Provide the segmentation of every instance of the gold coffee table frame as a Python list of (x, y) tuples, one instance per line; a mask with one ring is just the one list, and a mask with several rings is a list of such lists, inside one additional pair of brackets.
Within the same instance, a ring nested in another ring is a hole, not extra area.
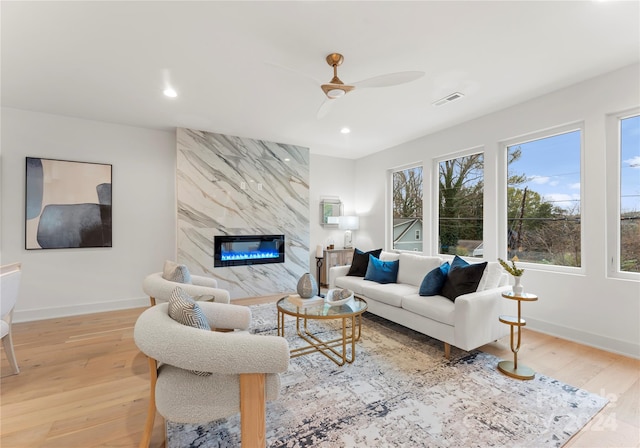
[[(526, 326), (526, 322), (521, 316), (521, 304), (523, 301), (530, 302), (539, 300), (536, 294), (524, 293), (521, 295), (515, 295), (512, 291), (502, 293), (502, 297), (517, 301), (517, 317), (504, 315), (499, 316), (499, 321), (506, 324), (510, 325), (510, 348), (514, 355), (514, 360), (510, 361), (504, 360), (499, 362), (497, 367), (499, 371), (506, 375), (517, 379), (528, 380), (532, 379), (536, 376), (534, 370), (524, 365), (518, 365), (518, 354), (521, 344), (521, 335), (522, 327)], [(517, 341), (514, 346), (514, 331), (517, 326)]]
[[(294, 358), (316, 352), (321, 353), (340, 367), (347, 363), (353, 363), (356, 358), (356, 342), (360, 340), (362, 324), (361, 317), (368, 307), (367, 303), (362, 299), (355, 297), (346, 304), (331, 307), (327, 303), (305, 308), (298, 307), (288, 301), (285, 296), (277, 302), (278, 320), (278, 336), (285, 337), (285, 314), (296, 318), (296, 334), (309, 345), (291, 349), (290, 356)], [(325, 342), (308, 330), (308, 320), (338, 320), (342, 320), (342, 331), (340, 337), (326, 341)], [(350, 343), (352, 352), (349, 357), (347, 348)], [(349, 320), (351, 325), (346, 325)]]

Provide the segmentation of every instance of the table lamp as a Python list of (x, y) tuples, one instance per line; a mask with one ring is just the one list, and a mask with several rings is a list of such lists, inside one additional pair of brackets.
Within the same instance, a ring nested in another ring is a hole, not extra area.
[(339, 229), (345, 230), (344, 241), (344, 248), (352, 248), (352, 230), (359, 230), (359, 216), (341, 216), (339, 219)]

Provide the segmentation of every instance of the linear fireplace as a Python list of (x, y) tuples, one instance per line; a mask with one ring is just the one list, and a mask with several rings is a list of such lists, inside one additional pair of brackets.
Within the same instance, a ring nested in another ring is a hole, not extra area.
[(284, 235), (239, 235), (235, 236), (222, 235), (218, 236), (214, 236), (214, 267), (221, 267), (251, 265), (273, 263), (284, 263), (285, 259), (285, 240)]

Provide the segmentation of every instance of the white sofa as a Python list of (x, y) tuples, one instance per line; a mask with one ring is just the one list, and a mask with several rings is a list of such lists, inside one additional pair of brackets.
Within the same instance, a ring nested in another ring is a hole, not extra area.
[(348, 288), (368, 303), (368, 311), (374, 314), (444, 342), (445, 357), (449, 357), (450, 345), (468, 351), (503, 337), (509, 334), (509, 326), (499, 322), (499, 314), (515, 315), (515, 302), (504, 298), (500, 294), (511, 289), (508, 285), (508, 275), (497, 262), (488, 262), (476, 292), (460, 295), (454, 301), (442, 296), (419, 296), (419, 289), (425, 275), (442, 264), (444, 259), (434, 256), (426, 256), (409, 252), (393, 253), (383, 251), (380, 255), (380, 260), (399, 260), (397, 283), (382, 284), (367, 280), (363, 277), (347, 276), (350, 265), (330, 268), (329, 288)]

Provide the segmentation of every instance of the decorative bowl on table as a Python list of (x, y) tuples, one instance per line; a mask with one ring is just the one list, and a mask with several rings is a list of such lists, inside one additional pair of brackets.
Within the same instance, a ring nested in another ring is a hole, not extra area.
[(333, 306), (338, 306), (342, 305), (346, 303), (350, 300), (354, 298), (354, 295), (352, 291), (347, 289), (332, 289), (327, 292), (325, 300), (328, 305)]

